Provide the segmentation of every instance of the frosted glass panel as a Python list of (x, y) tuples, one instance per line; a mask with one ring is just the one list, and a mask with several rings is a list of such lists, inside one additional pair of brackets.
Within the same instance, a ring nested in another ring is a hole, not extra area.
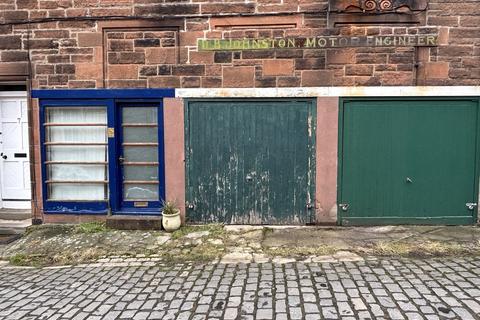
[(125, 146), (124, 149), (124, 155), (125, 161), (134, 162), (158, 162), (158, 147), (155, 146), (151, 147), (139, 147)]
[(48, 166), (48, 170), (50, 179), (58, 181), (59, 180), (90, 180), (97, 181), (106, 179), (105, 174), (105, 165), (83, 165), (61, 164), (52, 164)]
[[(96, 165), (54, 163), (58, 162), (107, 162), (107, 146), (71, 145), (64, 146), (56, 145), (46, 145), (46, 160), (53, 163), (47, 164), (47, 180), (50, 181), (48, 199), (53, 200), (106, 200), (108, 192), (105, 184), (89, 184), (81, 181), (104, 181), (108, 180), (106, 165)], [(52, 125), (46, 127), (46, 142), (55, 143), (63, 142), (78, 143), (107, 143), (106, 128), (107, 118), (106, 107), (79, 107), (51, 107), (46, 109), (46, 122)], [(78, 124), (103, 124), (106, 126), (75, 126)], [(58, 126), (54, 124), (72, 124), (68, 126)], [(66, 181), (69, 183), (55, 183), (55, 181)]]
[(47, 127), (46, 131), (48, 141), (55, 142), (74, 142), (97, 143), (106, 143), (106, 127), (98, 127), (91, 126), (87, 127), (81, 126), (56, 126), (54, 127)]
[(145, 123), (156, 124), (157, 122), (157, 107), (125, 107), (122, 109), (123, 113), (123, 124), (141, 123)]
[(122, 168), (124, 168), (124, 179), (128, 181), (134, 180), (151, 181), (158, 181), (158, 166), (138, 166), (126, 165)]
[(57, 161), (107, 161), (107, 146), (55, 146), (50, 145), (46, 147), (47, 153), (47, 159), (51, 159)]
[(151, 143), (152, 142), (156, 143), (158, 140), (158, 127), (123, 127), (124, 137), (124, 142), (147, 142)]
[(130, 201), (139, 200), (159, 201), (158, 188), (159, 186), (156, 184), (124, 184), (124, 200)]
[(57, 107), (53, 108), (47, 108), (47, 122), (58, 123), (107, 123), (107, 118), (106, 109), (102, 107)]
[(106, 194), (107, 196), (106, 187), (102, 185), (74, 184), (54, 184), (49, 186), (49, 200), (58, 200), (63, 201), (67, 200), (85, 201), (106, 200)]

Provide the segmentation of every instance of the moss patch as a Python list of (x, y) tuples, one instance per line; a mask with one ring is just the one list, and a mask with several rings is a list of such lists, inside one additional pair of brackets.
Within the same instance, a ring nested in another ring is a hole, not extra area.
[(374, 255), (385, 256), (418, 257), (434, 257), (451, 256), (472, 255), (476, 255), (480, 254), (480, 250), (477, 248), (462, 244), (452, 242), (434, 241), (421, 241), (413, 243), (411, 242), (397, 241), (399, 242), (380, 242), (367, 249), (366, 252)]
[(315, 247), (267, 247), (263, 249), (264, 253), (270, 256), (291, 257), (305, 257), (314, 255), (316, 256), (331, 255), (342, 249), (331, 246), (323, 245)]
[(223, 237), (225, 234), (225, 230), (223, 225), (221, 224), (206, 224), (208, 225), (192, 226), (183, 226), (179, 229), (175, 231), (171, 234), (172, 239), (174, 240), (179, 239), (189, 234), (194, 232), (207, 231), (209, 232), (209, 238), (216, 238)]
[(85, 233), (89, 234), (103, 232), (108, 231), (104, 222), (89, 222), (87, 223), (82, 223), (78, 225), (75, 226), (75, 232), (80, 233)]
[[(33, 227), (19, 240), (8, 247), (1, 258), (9, 260), (12, 265), (33, 266), (70, 265), (94, 262), (101, 258), (116, 257), (161, 257), (162, 261), (175, 263), (192, 261), (197, 262), (204, 262), (211, 261), (222, 256), (225, 250), (224, 246), (225, 232), (223, 226), (219, 224), (183, 227), (172, 235), (161, 231), (138, 231), (116, 230), (107, 229), (104, 223), (93, 222), (76, 225), (44, 225)], [(184, 236), (197, 231), (209, 231), (208, 235), (193, 239)]]

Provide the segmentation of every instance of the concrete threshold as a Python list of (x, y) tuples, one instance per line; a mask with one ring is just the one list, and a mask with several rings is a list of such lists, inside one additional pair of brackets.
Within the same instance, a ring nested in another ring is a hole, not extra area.
[(31, 210), (29, 209), (13, 209), (4, 208), (0, 209), (0, 220), (22, 220), (31, 219)]
[(0, 220), (0, 235), (10, 235), (19, 234), (23, 233), (26, 229), (27, 227), (31, 225), (31, 219), (29, 218), (30, 219), (18, 220)]

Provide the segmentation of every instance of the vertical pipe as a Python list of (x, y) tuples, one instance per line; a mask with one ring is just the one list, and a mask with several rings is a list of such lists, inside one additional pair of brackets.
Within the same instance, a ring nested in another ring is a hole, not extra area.
[(36, 193), (36, 163), (35, 159), (34, 136), (34, 125), (33, 108), (31, 95), (32, 83), (32, 78), (33, 76), (31, 59), (30, 54), (30, 22), (27, 25), (27, 46), (28, 72), (28, 77), (26, 81), (27, 87), (27, 108), (28, 130), (29, 151), (30, 159), (29, 157), (30, 175), (31, 201), (32, 219), (32, 224), (35, 225), (41, 224), (43, 222), (41, 216), (39, 216), (39, 208)]

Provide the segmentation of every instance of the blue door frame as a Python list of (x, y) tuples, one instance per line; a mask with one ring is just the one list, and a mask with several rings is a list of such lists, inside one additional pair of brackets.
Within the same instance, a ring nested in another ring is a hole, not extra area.
[[(31, 97), (39, 99), (39, 107), (42, 178), (42, 195), (45, 213), (58, 214), (127, 214), (131, 215), (136, 214), (160, 214), (160, 201), (145, 208), (121, 208), (122, 192), (121, 185), (122, 181), (119, 170), (118, 161), (121, 142), (119, 108), (126, 103), (145, 103), (158, 106), (159, 178), (159, 195), (161, 200), (165, 198), (164, 146), (163, 123), (163, 98), (174, 97), (175, 93), (174, 89), (87, 89), (83, 90), (50, 89), (46, 90), (32, 90)], [(109, 197), (108, 201), (49, 201), (46, 181), (47, 173), (45, 162), (46, 158), (45, 137), (45, 107), (63, 107), (79, 106), (103, 106), (107, 108), (107, 122), (109, 130), (108, 145), (108, 171), (109, 177), (108, 181)]]

